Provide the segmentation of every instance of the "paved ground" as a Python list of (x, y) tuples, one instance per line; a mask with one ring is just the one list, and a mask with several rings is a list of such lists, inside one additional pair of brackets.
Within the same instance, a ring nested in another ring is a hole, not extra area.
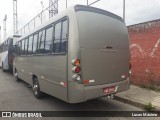
[[(27, 86), (24, 82), (16, 82), (14, 78), (11, 74), (7, 73), (3, 73), (1, 69), (0, 70), (0, 111), (64, 111), (73, 110), (71, 111), (89, 110), (93, 111), (94, 110), (116, 111), (141, 111), (142, 109), (114, 100), (107, 100), (104, 98), (97, 99), (95, 100), (91, 100), (87, 102), (76, 104), (69, 104), (58, 99), (54, 97), (48, 95), (46, 96), (42, 99), (37, 99), (33, 96), (32, 89)], [(90, 119), (94, 120), (99, 119), (111, 119), (113, 118), (104, 118), (100, 117), (102, 118), (76, 118), (77, 119), (84, 119), (88, 120)], [(119, 120), (130, 119), (128, 118), (114, 118), (114, 119)], [(71, 119), (75, 120), (75, 118), (59, 118), (57, 119), (64, 119), (71, 120)], [(46, 120), (51, 119), (53, 120), (54, 119), (56, 120), (57, 118), (42, 118)], [(0, 120), (2, 120), (5, 118), (0, 118)], [(135, 118), (134, 118), (130, 118), (134, 120)], [(140, 118), (136, 118), (137, 119), (142, 119)], [(14, 119), (17, 120), (17, 118)], [(25, 119), (28, 120), (28, 118)], [(146, 120), (146, 118), (143, 119)]]
[(143, 88), (142, 88), (138, 86), (131, 85), (129, 90), (127, 91), (116, 94), (116, 95), (120, 101), (121, 100), (127, 102), (131, 104), (136, 105), (143, 107), (149, 103), (153, 103), (151, 104), (157, 109), (155, 110), (160, 111), (160, 92), (158, 92), (151, 90)]

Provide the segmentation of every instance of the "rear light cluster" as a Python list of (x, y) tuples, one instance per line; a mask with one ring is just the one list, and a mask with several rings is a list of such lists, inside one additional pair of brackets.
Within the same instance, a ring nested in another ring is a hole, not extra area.
[(77, 67), (72, 68), (72, 72), (76, 73), (80, 73), (81, 69), (79, 66), (75, 66)]
[(80, 60), (79, 59), (76, 59), (72, 60), (72, 65), (75, 67), (72, 68), (72, 72), (75, 73), (72, 77), (72, 79), (76, 81), (77, 82), (81, 83), (81, 77), (80, 73), (81, 71), (80, 64)]

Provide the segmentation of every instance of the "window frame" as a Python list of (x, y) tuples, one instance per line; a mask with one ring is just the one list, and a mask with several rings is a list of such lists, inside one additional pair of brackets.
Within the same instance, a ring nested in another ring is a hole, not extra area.
[[(34, 34), (32, 34), (28, 36), (28, 43), (27, 52), (27, 56), (33, 56), (33, 44)], [(31, 39), (32, 43), (32, 52), (31, 50), (32, 54), (28, 54), (28, 49), (30, 44), (29, 43), (29, 38), (32, 37), (32, 41)]]
[(46, 55), (51, 55), (53, 51), (52, 48), (53, 50), (53, 38), (54, 40), (53, 35), (54, 31), (54, 27), (53, 23), (45, 27), (45, 35), (44, 46), (44, 50), (46, 46), (46, 35), (47, 31), (46, 33), (47, 29), (52, 28), (52, 32), (51, 45), (51, 49), (50, 53), (43, 53)]
[[(37, 55), (38, 40), (39, 32), (40, 31), (36, 31), (36, 32), (31, 35), (33, 35), (32, 46), (32, 55)], [(37, 35), (37, 37), (36, 48), (35, 51), (36, 51), (35, 54), (33, 50), (34, 44), (34, 36)]]
[[(69, 31), (69, 17), (67, 16), (65, 16), (44, 27), (25, 37), (18, 41), (17, 40), (18, 45), (20, 42), (21, 46), (19, 47), (21, 47), (19, 51), (18, 56), (40, 56), (55, 55), (66, 55), (68, 52), (68, 47)], [(60, 22), (61, 22), (61, 29), (60, 44), (62, 40), (62, 30), (63, 24), (62, 26), (63, 21), (64, 21), (67, 20), (67, 40), (66, 51), (64, 52), (54, 53), (53, 50), (53, 46), (55, 38), (54, 36), (56, 35), (54, 35), (55, 31), (55, 25)], [(38, 39), (39, 41), (39, 32), (43, 31), (44, 29), (45, 31), (44, 44), (44, 48), (45, 50), (46, 38), (46, 30), (51, 27), (52, 27), (53, 31), (52, 29), (52, 40), (50, 41), (52, 41), (51, 45), (52, 43), (51, 48), (51, 52), (49, 53), (37, 53), (38, 41), (39, 43)], [(24, 46), (25, 46), (26, 40), (27, 38), (27, 53), (24, 54), (26, 55), (22, 55), (22, 41), (25, 40)], [(33, 36), (32, 41), (32, 54), (28, 54), (28, 50), (29, 44), (28, 46), (29, 41), (29, 37), (30, 37)], [(36, 48), (36, 52), (35, 54), (33, 50), (34, 44), (34, 36), (37, 35), (37, 39)]]
[[(40, 32), (42, 32), (43, 35), (43, 30), (45, 32), (44, 37), (44, 42), (43, 40), (44, 44), (44, 48), (45, 50), (45, 45), (46, 33), (46, 28), (45, 30), (46, 27), (43, 28), (37, 31), (38, 36), (37, 39), (37, 48), (40, 46), (38, 46), (40, 41), (38, 40), (40, 40), (39, 37)], [(44, 55), (46, 53), (37, 53), (36, 51), (36, 55)], [(32, 50), (33, 50), (33, 49), (32, 48)]]
[[(25, 44), (26, 38), (23, 38), (21, 41), (21, 56), (26, 56), (25, 53)], [(22, 45), (22, 42), (24, 42), (24, 45)], [(22, 48), (23, 48), (23, 49), (22, 50)]]
[[(28, 55), (28, 45), (29, 37), (28, 36), (24, 39), (25, 41), (25, 46), (24, 44), (25, 48), (24, 46), (25, 50), (25, 56)], [(27, 46), (26, 44), (27, 42)]]
[[(69, 20), (68, 16), (66, 16), (62, 18), (55, 22), (54, 21), (53, 27), (54, 25), (53, 29), (54, 28), (53, 32), (53, 36), (55, 36), (54, 34), (55, 32), (55, 25), (60, 22), (61, 22), (61, 30), (60, 43), (61, 45), (62, 37), (62, 30), (63, 24), (62, 26), (63, 21), (67, 20), (67, 42), (66, 51), (64, 52), (54, 53), (53, 51), (53, 47), (52, 50), (52, 55), (64, 55), (68, 53), (68, 46), (69, 32)], [(53, 37), (53, 40), (52, 47), (54, 44), (55, 37)], [(60, 44), (60, 48), (61, 50), (61, 46)]]

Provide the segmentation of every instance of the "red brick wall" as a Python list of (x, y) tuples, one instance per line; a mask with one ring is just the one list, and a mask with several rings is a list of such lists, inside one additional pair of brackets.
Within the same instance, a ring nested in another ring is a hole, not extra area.
[(130, 38), (131, 58), (132, 70), (131, 79), (132, 83), (137, 84), (149, 85), (160, 86), (160, 20), (154, 20), (156, 21), (152, 21), (135, 25), (129, 26), (128, 27), (129, 34)]

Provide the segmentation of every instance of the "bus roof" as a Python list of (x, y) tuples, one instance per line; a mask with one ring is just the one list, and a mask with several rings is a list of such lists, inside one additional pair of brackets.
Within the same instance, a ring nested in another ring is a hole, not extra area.
[(79, 11), (85, 11), (97, 13), (101, 14), (114, 18), (123, 22), (125, 21), (119, 16), (117, 16), (117, 15), (112, 13), (108, 11), (93, 7), (89, 6), (79, 5), (75, 5), (74, 8), (76, 12)]

